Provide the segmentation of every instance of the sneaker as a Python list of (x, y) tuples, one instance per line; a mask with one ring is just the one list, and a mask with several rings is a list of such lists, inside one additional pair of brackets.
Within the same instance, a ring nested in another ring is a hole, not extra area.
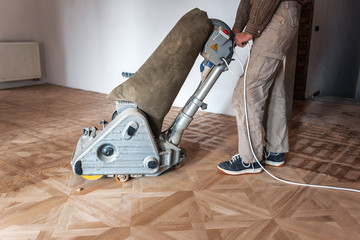
[(267, 165), (268, 165), (276, 167), (282, 167), (284, 164), (285, 163), (284, 158), (285, 154), (283, 153), (276, 153), (270, 152), (265, 149), (264, 156), (264, 160), (266, 164)]
[(241, 158), (239, 154), (237, 154), (231, 158), (231, 160), (220, 163), (217, 168), (220, 172), (231, 175), (249, 174), (254, 173), (260, 173), (262, 170), (261, 166), (256, 162), (252, 163), (244, 163)]

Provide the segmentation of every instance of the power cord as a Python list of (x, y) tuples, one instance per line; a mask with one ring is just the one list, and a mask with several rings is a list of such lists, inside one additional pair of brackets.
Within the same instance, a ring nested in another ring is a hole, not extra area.
[[(337, 190), (342, 190), (347, 191), (356, 192), (360, 193), (360, 190), (348, 188), (335, 187), (331, 186), (318, 185), (299, 183), (286, 180), (284, 180), (275, 176), (265, 169), (256, 156), (256, 155), (253, 148), (250, 133), (249, 124), (247, 111), (246, 90), (246, 84), (247, 72), (250, 59), (250, 54), (252, 45), (252, 41), (251, 41), (247, 44), (248, 52), (248, 56), (246, 64), (244, 79), (244, 111), (246, 123), (247, 133), (249, 145), (253, 156), (261, 168), (270, 176), (276, 180), (287, 184), (302, 186), (318, 188), (330, 189)], [(235, 51), (235, 56), (240, 65), (242, 69), (244, 69), (242, 64), (237, 55)], [(223, 60), (229, 69), (230, 70), (230, 68), (224, 58)], [(236, 76), (232, 71), (229, 72), (233, 73)]]
[(225, 64), (230, 72), (235, 76), (237, 77), (241, 77), (244, 73), (244, 69), (243, 65), (240, 60), (236, 52), (234, 50), (234, 54), (236, 59), (239, 63), (241, 68), (241, 73), (239, 74), (235, 74), (230, 67), (225, 58), (221, 58), (221, 59)]

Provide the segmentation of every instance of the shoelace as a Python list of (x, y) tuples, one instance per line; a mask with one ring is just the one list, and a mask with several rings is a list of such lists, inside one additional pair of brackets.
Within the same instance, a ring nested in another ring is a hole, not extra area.
[(239, 154), (237, 154), (233, 156), (229, 161), (230, 164), (232, 164), (237, 160), (241, 159), (241, 161), (242, 165), (246, 168), (249, 168), (251, 165), (254, 170), (254, 166), (253, 163), (248, 163), (248, 165), (245, 165), (245, 164)]
[(241, 158), (239, 154), (237, 154), (233, 156), (229, 161), (230, 164), (233, 164), (237, 159)]

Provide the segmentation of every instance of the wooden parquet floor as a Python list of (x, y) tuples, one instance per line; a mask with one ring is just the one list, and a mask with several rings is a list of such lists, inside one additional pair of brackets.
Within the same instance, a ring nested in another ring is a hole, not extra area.
[[(120, 185), (114, 179), (102, 178), (96, 181), (88, 181), (72, 174), (69, 162), (74, 148), (84, 126), (98, 125), (101, 119), (110, 119), (115, 106), (113, 102), (106, 102), (104, 94), (90, 92), (50, 85), (0, 90), (0, 240), (25, 239), (158, 239), (269, 239), (284, 240), (337, 239), (355, 240), (360, 239), (360, 193), (317, 189), (287, 185), (272, 179), (265, 173), (235, 177), (221, 174), (216, 169), (217, 163), (229, 159), (236, 151), (237, 138), (235, 118), (227, 116), (198, 112), (190, 128), (186, 131), (181, 144), (188, 152), (188, 157), (181, 168), (169, 171), (157, 177), (137, 178)], [(291, 151), (286, 157), (286, 165), (281, 168), (267, 167), (275, 176), (303, 183), (322, 184), (360, 189), (360, 107), (307, 101), (297, 101), (294, 106), (293, 119), (289, 122)], [(174, 108), (166, 118), (165, 125), (170, 123), (178, 109)]]

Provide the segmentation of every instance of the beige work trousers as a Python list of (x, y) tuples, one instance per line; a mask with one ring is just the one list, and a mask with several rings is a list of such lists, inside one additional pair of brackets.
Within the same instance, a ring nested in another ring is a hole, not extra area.
[[(259, 38), (255, 39), (252, 47), (246, 82), (247, 109), (251, 139), (254, 151), (259, 161), (263, 160), (263, 154), (265, 145), (268, 151), (280, 153), (289, 151), (285, 93), (284, 80), (284, 64), (285, 57), (290, 46), (293, 42), (298, 30), (299, 22), (299, 4), (295, 1), (281, 2), (273, 17)], [(236, 115), (238, 130), (238, 141), (239, 153), (245, 163), (255, 162), (248, 140), (244, 110), (244, 77), (241, 77), (238, 82), (235, 88), (232, 101), (234, 110)]]

